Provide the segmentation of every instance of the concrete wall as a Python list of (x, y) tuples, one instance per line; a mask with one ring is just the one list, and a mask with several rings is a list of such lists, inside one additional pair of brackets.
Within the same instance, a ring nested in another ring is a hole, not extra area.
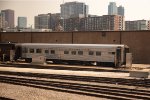
[(14, 42), (25, 43), (23, 42), (28, 43), (29, 42), (30, 44), (31, 40), (31, 33), (18, 33), (20, 32), (13, 33), (15, 32), (11, 33), (7, 32), (2, 32), (0, 35), (0, 41), (4, 42), (5, 41), (10, 41)]
[(60, 33), (54, 33), (56, 32), (52, 33), (53, 32), (49, 33), (48, 32), (46, 33), (33, 33), (32, 36), (32, 42), (35, 43), (72, 43), (72, 34), (70, 33), (64, 33), (66, 32)]
[(73, 43), (81, 43), (85, 44), (83, 43), (88, 44), (88, 43), (91, 44), (89, 43), (94, 44), (120, 44), (120, 37), (119, 39), (120, 35), (119, 34), (121, 33), (117, 32), (74, 32), (73, 37)]
[(150, 44), (149, 46), (150, 40), (150, 31), (98, 31), (94, 32), (31, 32), (25, 33), (27, 32), (15, 32), (9, 33), (11, 32), (6, 32), (0, 33), (0, 41), (10, 41), (22, 43), (75, 43), (94, 44), (125, 44), (129, 46), (133, 55), (133, 62), (136, 63), (141, 63), (150, 64), (150, 56), (149, 58), (150, 52)]
[(123, 44), (126, 44), (130, 47), (131, 51), (133, 54), (133, 59), (134, 63), (146, 63), (150, 64), (150, 43), (149, 45), (150, 41), (150, 31), (131, 31), (133, 32), (129, 31), (131, 32), (127, 31), (129, 32), (122, 32), (122, 37), (121, 35), (122, 39), (121, 43)]

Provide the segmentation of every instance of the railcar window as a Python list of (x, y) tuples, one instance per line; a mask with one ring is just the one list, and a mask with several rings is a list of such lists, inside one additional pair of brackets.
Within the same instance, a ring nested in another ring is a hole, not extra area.
[(72, 51), (71, 53), (72, 55), (76, 55), (76, 51)]
[(51, 54), (55, 54), (55, 50), (51, 50)]
[(83, 51), (78, 51), (78, 55), (83, 55)]
[(108, 54), (115, 55), (115, 52), (108, 52)]
[(64, 51), (64, 54), (69, 54), (69, 51)]
[(30, 53), (34, 53), (34, 49), (30, 49)]
[(100, 51), (96, 51), (96, 56), (101, 56), (101, 52)]
[(36, 49), (36, 53), (42, 53), (42, 49)]
[(93, 51), (89, 51), (89, 55), (94, 55), (94, 52)]
[(45, 50), (45, 53), (49, 53), (49, 50)]
[(112, 52), (113, 55), (115, 55), (115, 52)]

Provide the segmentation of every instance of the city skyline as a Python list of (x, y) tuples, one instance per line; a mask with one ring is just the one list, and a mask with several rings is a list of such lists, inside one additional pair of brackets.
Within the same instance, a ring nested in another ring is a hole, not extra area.
[(125, 9), (125, 20), (143, 20), (141, 19), (149, 20), (150, 18), (150, 14), (149, 16), (147, 12), (146, 14), (146, 10), (150, 7), (149, 6), (150, 1), (148, 0), (139, 1), (135, 0), (99, 0), (94, 0), (96, 1), (90, 0), (10, 0), (0, 0), (0, 10), (11, 9), (15, 11), (15, 27), (17, 24), (17, 17), (20, 16), (26, 16), (28, 20), (28, 26), (33, 25), (34, 25), (34, 16), (36, 16), (39, 14), (56, 13), (60, 13), (60, 5), (66, 2), (71, 2), (75, 1), (82, 2), (89, 6), (89, 14), (97, 15), (99, 16), (103, 15), (107, 15), (107, 9), (110, 1), (111, 2), (116, 2), (117, 6), (118, 6), (122, 5)]

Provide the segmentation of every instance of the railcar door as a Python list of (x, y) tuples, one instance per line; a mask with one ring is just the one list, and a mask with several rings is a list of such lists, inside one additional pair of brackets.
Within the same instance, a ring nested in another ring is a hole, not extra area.
[(129, 48), (125, 48), (124, 51), (124, 64), (126, 64), (126, 54), (129, 53)]
[(118, 66), (118, 68), (121, 64), (121, 47), (118, 47), (116, 51), (116, 66)]

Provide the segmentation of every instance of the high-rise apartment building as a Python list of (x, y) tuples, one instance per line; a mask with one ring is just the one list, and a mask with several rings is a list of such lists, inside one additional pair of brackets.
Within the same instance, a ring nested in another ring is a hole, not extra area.
[(14, 20), (15, 20), (14, 18), (15, 14), (14, 16), (14, 10), (8, 9), (0, 11), (3, 13), (4, 13), (5, 19), (6, 22), (7, 20), (7, 27), (12, 28), (14, 28), (15, 24), (14, 26)]
[(105, 15), (101, 16), (91, 16), (83, 18), (76, 18), (62, 19), (64, 23), (64, 31), (92, 31), (107, 30), (111, 30), (116, 31), (123, 30), (125, 29), (125, 25), (124, 16), (116, 15)]
[(27, 17), (18, 17), (18, 28), (27, 28)]
[(124, 7), (123, 6), (119, 6), (118, 9), (118, 15), (124, 16)]
[(88, 15), (88, 5), (84, 4), (86, 3), (74, 2), (66, 2), (68, 3), (62, 4), (60, 5), (61, 9), (61, 16), (63, 19), (74, 18), (78, 18), (79, 16), (79, 18), (83, 17), (87, 17)]
[(95, 31), (102, 30), (102, 16), (88, 16), (90, 17), (82, 18), (81, 21), (80, 26), (81, 26), (80, 30), (83, 31)]
[(137, 23), (138, 30), (148, 30), (148, 20), (138, 20)]
[(108, 6), (108, 15), (117, 15), (118, 14), (117, 7), (115, 2), (110, 2)]
[(125, 29), (125, 25), (124, 16), (116, 15), (103, 15), (102, 18), (102, 26), (103, 28), (101, 29), (106, 30), (112, 30), (116, 31), (123, 30)]
[(136, 20), (134, 21), (125, 21), (125, 30), (131, 30), (129, 31), (134, 30), (149, 30), (149, 25), (150, 27), (149, 22), (148, 20)]
[(125, 21), (125, 29), (126, 31), (133, 30), (137, 30), (137, 21)]
[(80, 31), (81, 25), (80, 27), (80, 22), (81, 18), (77, 17), (79, 18), (71, 18), (65, 19), (61, 19), (63, 25), (62, 25), (64, 29), (64, 31)]

